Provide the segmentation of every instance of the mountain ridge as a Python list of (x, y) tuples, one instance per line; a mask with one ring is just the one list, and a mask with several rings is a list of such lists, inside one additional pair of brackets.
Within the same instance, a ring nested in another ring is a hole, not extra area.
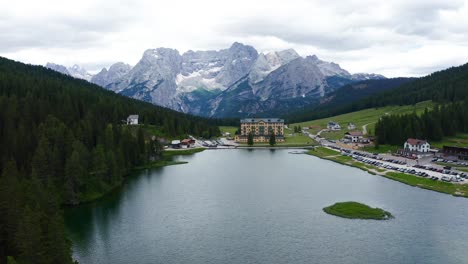
[[(321, 60), (315, 55), (302, 57), (293, 49), (263, 53), (259, 53), (254, 47), (235, 42), (229, 48), (217, 50), (195, 51), (190, 50), (181, 54), (177, 50), (169, 48), (147, 49), (138, 63), (132, 67), (126, 64), (119, 62), (89, 78), (91, 82), (123, 95), (173, 109), (181, 112), (210, 117), (230, 117), (260, 115), (265, 112), (281, 112), (319, 102), (320, 98), (346, 84), (367, 79), (384, 79), (384, 76), (377, 74), (351, 74), (336, 63)], [(55, 67), (58, 72), (63, 68)]]

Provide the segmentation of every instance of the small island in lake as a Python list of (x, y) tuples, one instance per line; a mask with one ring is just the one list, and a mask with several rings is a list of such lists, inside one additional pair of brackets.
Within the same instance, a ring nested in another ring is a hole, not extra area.
[(329, 214), (345, 218), (356, 219), (368, 219), (381, 220), (385, 220), (389, 219), (393, 217), (390, 213), (382, 209), (378, 208), (373, 208), (367, 205), (356, 202), (339, 202), (341, 203), (336, 203), (330, 206), (323, 208), (323, 211)]

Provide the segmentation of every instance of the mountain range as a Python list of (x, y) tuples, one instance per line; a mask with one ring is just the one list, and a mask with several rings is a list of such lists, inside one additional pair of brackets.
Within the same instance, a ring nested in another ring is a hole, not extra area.
[(186, 113), (210, 117), (237, 117), (270, 115), (290, 113), (311, 105), (317, 104), (330, 93), (345, 85), (363, 80), (386, 79), (380, 74), (351, 74), (336, 63), (323, 61), (316, 56), (301, 57), (294, 49), (265, 53), (259, 53), (254, 47), (235, 42), (228, 49), (201, 51), (187, 51), (181, 55), (176, 49), (165, 48), (147, 49), (138, 63), (133, 67), (121, 62), (116, 63), (93, 76), (77, 65), (70, 68), (48, 62), (46, 67), (77, 78), (82, 78), (120, 94)]

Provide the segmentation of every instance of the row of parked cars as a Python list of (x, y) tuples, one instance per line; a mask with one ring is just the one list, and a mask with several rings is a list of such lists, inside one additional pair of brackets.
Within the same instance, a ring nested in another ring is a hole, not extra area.
[(436, 157), (432, 159), (432, 162), (441, 162), (451, 164), (463, 166), (468, 166), (468, 162), (456, 160), (452, 160), (441, 158)]
[(464, 173), (460, 173), (458, 172), (452, 171), (449, 169), (445, 169), (437, 168), (429, 166), (421, 165), (415, 165), (414, 167), (418, 168), (432, 171), (441, 173), (446, 174), (447, 178), (449, 176), (453, 176), (458, 177), (464, 179), (468, 179), (468, 174)]

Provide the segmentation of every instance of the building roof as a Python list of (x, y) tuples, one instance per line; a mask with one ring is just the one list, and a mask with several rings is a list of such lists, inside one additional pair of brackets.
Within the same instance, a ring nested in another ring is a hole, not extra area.
[(358, 131), (352, 131), (344, 133), (347, 134), (351, 136), (363, 136), (362, 132)]
[(180, 142), (183, 144), (189, 144), (191, 141), (191, 139), (184, 139)]
[(138, 119), (139, 117), (139, 115), (130, 115), (129, 114), (128, 119)]
[(427, 141), (425, 140), (416, 139), (412, 138), (408, 138), (406, 142), (411, 145), (422, 145), (427, 143)]
[(181, 143), (180, 140), (172, 140), (171, 143), (173, 145), (180, 144)]
[(339, 124), (333, 121), (329, 121), (331, 122), (328, 122), (328, 125), (336, 126), (337, 124), (339, 127)]
[(246, 118), (239, 121), (242, 123), (257, 123), (261, 121), (265, 122), (266, 123), (284, 123), (284, 119), (274, 118)]

